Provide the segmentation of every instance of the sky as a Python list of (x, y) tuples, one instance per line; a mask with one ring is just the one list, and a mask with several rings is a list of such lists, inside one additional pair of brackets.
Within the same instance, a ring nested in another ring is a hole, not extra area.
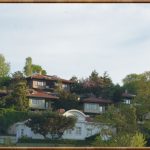
[(42, 66), (46, 70), (48, 75), (56, 75), (63, 78), (68, 79), (75, 75), (79, 78), (85, 78), (89, 76), (93, 70), (96, 70), (101, 76), (106, 70), (115, 85), (116, 83), (122, 84), (122, 79), (127, 75), (133, 73), (142, 73), (150, 70), (150, 4), (78, 4), (0, 4), (0, 53), (5, 56), (6, 61), (10, 63), (12, 73), (19, 70), (22, 71), (25, 64), (25, 59), (28, 57), (32, 57), (33, 64), (37, 64)]

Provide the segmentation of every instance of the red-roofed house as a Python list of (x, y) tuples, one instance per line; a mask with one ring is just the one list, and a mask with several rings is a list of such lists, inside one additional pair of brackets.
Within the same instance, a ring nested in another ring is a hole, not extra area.
[[(35, 89), (35, 90), (39, 89), (41, 90), (53, 92), (55, 87), (57, 87), (59, 84), (59, 86), (61, 85), (61, 89), (62, 88), (65, 90), (69, 91), (70, 89), (70, 84), (73, 83), (72, 81), (63, 79), (56, 76), (43, 75), (39, 74), (35, 74), (26, 78), (29, 86), (29, 88)], [(57, 83), (62, 83), (60, 84)]]
[(70, 84), (74, 83), (72, 81), (63, 79), (56, 76), (43, 75), (39, 74), (34, 74), (26, 78), (27, 82), (28, 85), (30, 90), (29, 93), (28, 97), (29, 99), (29, 105), (31, 109), (52, 109), (51, 106), (53, 105), (50, 105), (58, 99), (57, 94), (54, 89), (58, 86), (67, 91), (71, 90), (70, 89)]
[(88, 113), (99, 114), (105, 112), (107, 105), (111, 104), (112, 102), (111, 100), (103, 99), (104, 98), (89, 97), (90, 98), (86, 98), (81, 101), (83, 103), (83, 107), (84, 113)]
[(32, 110), (35, 109), (33, 110), (38, 109), (52, 109), (51, 103), (52, 104), (56, 99), (57, 101), (58, 97), (51, 95), (42, 91), (37, 91), (31, 90), (28, 95), (29, 101), (29, 106)]

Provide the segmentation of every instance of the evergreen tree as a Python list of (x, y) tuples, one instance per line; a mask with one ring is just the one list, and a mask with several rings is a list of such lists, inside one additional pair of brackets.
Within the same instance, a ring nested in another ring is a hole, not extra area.
[(28, 57), (27, 56), (25, 65), (24, 69), (24, 73), (27, 77), (28, 76), (32, 75), (32, 58), (30, 57)]
[(5, 58), (1, 53), (0, 56), (0, 78), (2, 78), (8, 76), (10, 69), (10, 64), (6, 62)]

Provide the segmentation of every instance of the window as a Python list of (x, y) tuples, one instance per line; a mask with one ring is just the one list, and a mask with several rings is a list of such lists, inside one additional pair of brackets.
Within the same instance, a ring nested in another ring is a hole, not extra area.
[(44, 82), (40, 81), (38, 81), (37, 84), (39, 86), (44, 86)]
[(93, 129), (89, 128), (87, 130), (87, 136), (91, 136), (92, 134), (92, 130)]
[(21, 129), (21, 136), (25, 135), (24, 134), (24, 129)]
[(103, 112), (103, 107), (101, 105), (99, 108), (100, 113), (101, 112)]
[(43, 100), (40, 100), (36, 99), (38, 100), (32, 99), (32, 104), (36, 105), (40, 105), (43, 104)]
[(130, 104), (130, 99), (125, 99), (124, 102), (126, 104)]
[(42, 87), (46, 85), (46, 83), (42, 81), (33, 81), (35, 86)]
[(76, 133), (77, 135), (81, 135), (81, 127), (76, 127)]
[(71, 134), (72, 133), (72, 129), (68, 129), (66, 132), (66, 134)]

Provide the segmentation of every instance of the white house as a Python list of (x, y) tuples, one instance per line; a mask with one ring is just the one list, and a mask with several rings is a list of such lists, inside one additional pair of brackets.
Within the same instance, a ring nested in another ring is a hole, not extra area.
[[(81, 111), (72, 109), (64, 113), (63, 115), (68, 116), (73, 116), (77, 118), (77, 121), (74, 128), (65, 131), (62, 137), (62, 139), (67, 139), (84, 140), (86, 138), (96, 134), (100, 133), (101, 130), (105, 128), (110, 128), (108, 126), (101, 123), (98, 124), (93, 122), (92, 121), (90, 117), (86, 115), (82, 112)], [(25, 125), (25, 122), (21, 122), (16, 124), (16, 138), (18, 139), (22, 137), (22, 136), (26, 136), (31, 138), (34, 139), (43, 139), (44, 137), (42, 135), (33, 133), (33, 132), (30, 128)], [(103, 139), (107, 137), (102, 137)], [(50, 138), (50, 135), (46, 135), (49, 136)]]

